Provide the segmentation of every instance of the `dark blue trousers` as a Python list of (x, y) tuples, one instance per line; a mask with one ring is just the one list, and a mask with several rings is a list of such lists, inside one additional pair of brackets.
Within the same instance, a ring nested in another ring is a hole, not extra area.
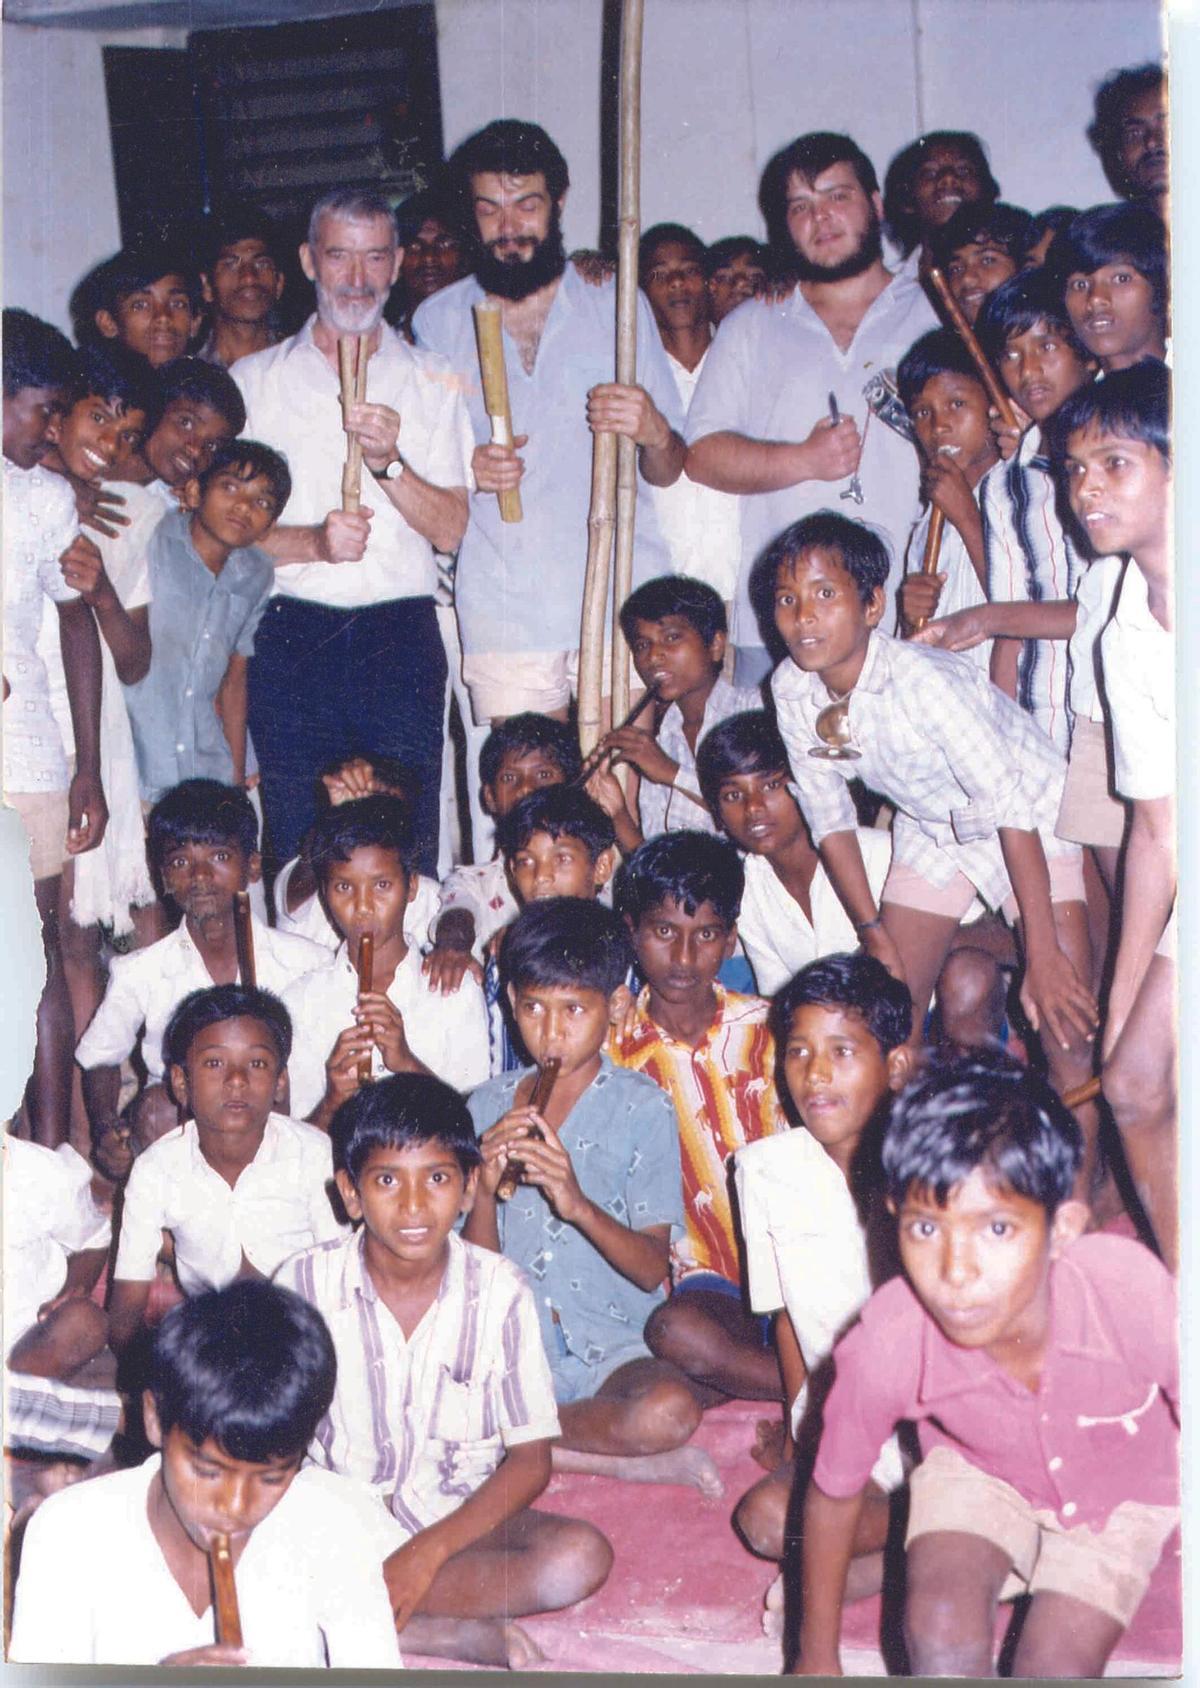
[(314, 814), (314, 785), (320, 770), (333, 759), (374, 752), (399, 758), (420, 784), (414, 811), (420, 870), (436, 875), (443, 712), (448, 667), (431, 597), (404, 598), (361, 609), (338, 609), (284, 596), (271, 599), (255, 636), (255, 653), (249, 665), (249, 727), (260, 763), (267, 850), (276, 867), (294, 856)]

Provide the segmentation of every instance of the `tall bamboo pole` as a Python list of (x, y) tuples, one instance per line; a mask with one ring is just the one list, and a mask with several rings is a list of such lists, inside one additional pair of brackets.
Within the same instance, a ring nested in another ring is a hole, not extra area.
[[(640, 229), (640, 90), (644, 0), (623, 0), (621, 25), (619, 122), (620, 126), (616, 381), (631, 386), (637, 381), (636, 343), (638, 288), (638, 245)], [(613, 575), (612, 664), (612, 720), (623, 719), (629, 708), (629, 651), (618, 621), (619, 608), (631, 591), (632, 579), (637, 481), (637, 446), (630, 437), (618, 437), (615, 550)]]
[[(618, 503), (625, 519), (619, 546), (615, 585), (618, 604), (628, 594), (631, 570), (637, 446), (608, 432), (594, 435), (591, 497), (588, 518), (588, 545), (581, 627), (578, 711), (580, 743), (585, 756), (600, 738), (604, 639), (613, 535)], [(636, 378), (636, 351), (638, 187), (637, 172), (640, 143), (640, 64), (643, 0), (622, 0), (620, 87), (620, 205), (616, 379), (632, 381)], [(628, 654), (618, 629), (614, 628), (614, 647), (620, 646), (620, 660), (613, 663), (613, 717), (628, 713)], [(618, 458), (629, 465), (622, 473), (623, 492), (618, 489)], [(621, 544), (628, 550), (622, 559)]]

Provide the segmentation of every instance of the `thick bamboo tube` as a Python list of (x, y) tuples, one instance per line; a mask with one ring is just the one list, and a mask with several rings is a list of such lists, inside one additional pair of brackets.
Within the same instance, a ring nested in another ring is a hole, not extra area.
[(951, 292), (942, 272), (936, 266), (929, 268), (928, 277), (952, 325), (964, 342), (975, 363), (990, 400), (1006, 428), (1016, 427), (1016, 419), (1009, 396), (1001, 384), (984, 352), (971, 326)]
[[(513, 434), (509, 393), (503, 347), (501, 310), (497, 304), (480, 303), (473, 306), (473, 313), (485, 406), (491, 425), (491, 439), (494, 444), (512, 445)], [(508, 524), (523, 520), (519, 487), (497, 493), (500, 518)]]
[[(338, 339), (338, 359), (343, 423), (347, 421), (350, 404), (365, 399), (369, 336), (365, 334), (353, 335), (340, 335)], [(360, 505), (362, 457), (361, 441), (351, 437), (347, 443), (342, 479), (342, 510), (351, 513), (358, 512)]]
[(586, 756), (600, 739), (604, 640), (614, 522), (617, 455), (615, 434), (599, 432), (593, 436), (592, 482), (588, 518), (588, 545), (581, 627), (578, 691), (578, 727), (581, 749)]
[[(644, 0), (623, 0), (621, 20), (619, 118), (620, 127), (616, 379), (620, 384), (635, 385), (637, 378), (638, 245), (640, 228), (640, 92)], [(618, 437), (615, 549), (613, 571), (612, 666), (612, 719), (622, 718), (628, 711), (630, 691), (629, 652), (617, 615), (632, 586), (637, 484), (637, 446), (630, 437)]]

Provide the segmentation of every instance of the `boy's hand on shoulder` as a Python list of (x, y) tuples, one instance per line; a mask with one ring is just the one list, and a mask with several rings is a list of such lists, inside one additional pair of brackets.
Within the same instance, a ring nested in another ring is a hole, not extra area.
[(107, 485), (85, 481), (73, 476), (71, 482), (75, 494), (76, 510), (80, 523), (91, 528), (107, 537), (116, 537), (119, 528), (129, 526), (130, 518), (122, 512), (126, 499)]
[(1065, 1049), (1069, 1048), (1075, 1034), (1092, 1042), (1099, 1022), (1098, 1009), (1092, 993), (1080, 978), (1068, 956), (1054, 943), (1044, 951), (1028, 956), (1019, 998), (1032, 1027), (1042, 1037), (1050, 1036)]
[(169, 1655), (159, 1661), (160, 1667), (244, 1666), (250, 1663), (250, 1656), (245, 1647), (236, 1647), (225, 1644), (214, 1643), (205, 1646), (189, 1649)]
[(383, 1566), (384, 1579), (397, 1631), (402, 1631), (421, 1603), (449, 1555), (441, 1543), (434, 1526), (421, 1531), (385, 1559)]
[(563, 1223), (575, 1224), (590, 1204), (579, 1186), (570, 1156), (561, 1143), (556, 1130), (547, 1124), (541, 1115), (530, 1109), (525, 1111), (531, 1121), (542, 1130), (543, 1141), (529, 1136), (518, 1151), (526, 1169), (524, 1181), (539, 1188)]
[(954, 652), (963, 652), (976, 647), (993, 636), (987, 624), (986, 606), (973, 606), (952, 613), (931, 623), (912, 636), (915, 642), (924, 643)]
[(411, 1071), (416, 1061), (407, 1042), (403, 1016), (385, 992), (372, 991), (360, 993), (355, 1012), (359, 1026), (369, 1032), (371, 1039), (381, 1052), (385, 1065), (390, 1072)]
[(369, 507), (355, 512), (331, 511), (317, 529), (318, 539), (319, 559), (331, 563), (355, 562), (363, 559), (370, 534), (370, 525), (373, 513)]
[(934, 615), (943, 588), (948, 577), (943, 573), (929, 574), (920, 571), (906, 574), (900, 586), (900, 606), (902, 619), (906, 627), (911, 629), (930, 621)]
[(432, 990), (440, 994), (449, 995), (458, 991), (465, 975), (469, 973), (482, 985), (484, 969), (469, 951), (436, 946), (422, 959), (422, 971), (429, 981)]
[(659, 745), (654, 737), (646, 728), (627, 727), (608, 733), (604, 740), (605, 747), (614, 751), (652, 782), (671, 786), (679, 773), (679, 766)]
[(978, 509), (972, 489), (963, 471), (953, 459), (939, 453), (927, 465), (922, 476), (922, 491), (934, 506), (942, 511), (947, 520), (960, 532), (978, 518)]

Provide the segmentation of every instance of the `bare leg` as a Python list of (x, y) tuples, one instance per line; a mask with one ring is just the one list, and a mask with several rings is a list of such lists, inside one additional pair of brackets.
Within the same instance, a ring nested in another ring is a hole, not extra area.
[(1054, 1591), (1041, 1591), (1034, 1596), (1017, 1647), (1012, 1673), (1015, 1678), (1102, 1678), (1108, 1660), (1126, 1626), (1082, 1600)]
[(702, 1410), (687, 1379), (675, 1368), (654, 1357), (632, 1360), (610, 1375), (591, 1398), (558, 1406), (562, 1437), (553, 1447), (554, 1470), (610, 1475), (634, 1482), (677, 1483), (697, 1487), (708, 1497), (717, 1499), (724, 1489), (714, 1463), (705, 1450), (684, 1446), (699, 1424)]
[(1103, 1092), (1116, 1121), (1129, 1170), (1164, 1261), (1173, 1272), (1178, 1269), (1179, 1231), (1177, 1168), (1178, 1143), (1177, 1136), (1175, 966), (1168, 957), (1154, 955), (1120, 1037), (1103, 1069)]
[(1111, 933), (1112, 897), (1111, 887), (1115, 882), (1108, 869), (1115, 875), (1119, 852), (1108, 848), (1085, 848), (1083, 852), (1084, 887), (1093, 969), (1090, 983), (1095, 993), (1099, 993), (1107, 962)]
[(989, 1677), (993, 1675), (993, 1639), (998, 1596), (1010, 1567), (1008, 1555), (985, 1538), (958, 1531), (937, 1531), (919, 1536), (908, 1546), (905, 1634), (913, 1676)]
[[(107, 980), (102, 958), (100, 926), (79, 927), (71, 917), (70, 908), (74, 890), (74, 863), (72, 859), (63, 865), (59, 901), (59, 929), (64, 972), (72, 1010), (74, 1041), (79, 1041), (103, 999)], [(90, 1136), (79, 1072), (72, 1061), (71, 1074), (70, 1141), (85, 1158), (89, 1152)]]
[(530, 1638), (511, 1618), (568, 1607), (587, 1597), (604, 1583), (612, 1566), (612, 1550), (603, 1534), (585, 1522), (527, 1508), (450, 1559), (440, 1569), (420, 1607), (402, 1632), (404, 1647), (413, 1653), (523, 1669), (540, 1662), (542, 1655)]
[(107, 1320), (102, 1310), (91, 1300), (73, 1299), (57, 1307), (45, 1321), (32, 1327), (14, 1345), (9, 1356), (9, 1366), (14, 1372), (67, 1381), (104, 1349), (108, 1338)]
[(35, 900), (41, 923), (47, 978), (37, 1009), (37, 1036), (33, 1071), (26, 1088), (25, 1101), (32, 1140), (53, 1149), (68, 1138), (74, 1042), (72, 1013), (61, 953), (58, 912), (61, 874), (35, 881)]
[[(1050, 1080), (1060, 1096), (1091, 1079), (1094, 1069), (1096, 1044), (1077, 1032), (1071, 1032), (1066, 1047), (1047, 1037), (1040, 1039)], [(1086, 982), (1092, 978), (1092, 960), (1086, 907), (1081, 901), (1052, 903), (1056, 938), (1061, 949), (1072, 963), (1080, 979)], [(1089, 1204), (1101, 1193), (1095, 1188), (1099, 1126), (1099, 1110), (1095, 1103), (1087, 1103), (1073, 1111), (1084, 1137), (1084, 1158), (1076, 1186), (1077, 1198)]]
[(773, 1347), (762, 1345), (759, 1320), (734, 1299), (715, 1290), (700, 1289), (674, 1294), (651, 1314), (646, 1326), (645, 1340), (654, 1355), (670, 1363), (707, 1391), (701, 1405), (711, 1405), (722, 1399), (777, 1400), (782, 1396), (782, 1380)]
[(913, 1042), (916, 1047), (922, 1043), (924, 1023), (934, 987), (960, 926), (957, 919), (884, 901), (881, 911), (885, 929), (899, 950), (908, 986), (913, 999)]

